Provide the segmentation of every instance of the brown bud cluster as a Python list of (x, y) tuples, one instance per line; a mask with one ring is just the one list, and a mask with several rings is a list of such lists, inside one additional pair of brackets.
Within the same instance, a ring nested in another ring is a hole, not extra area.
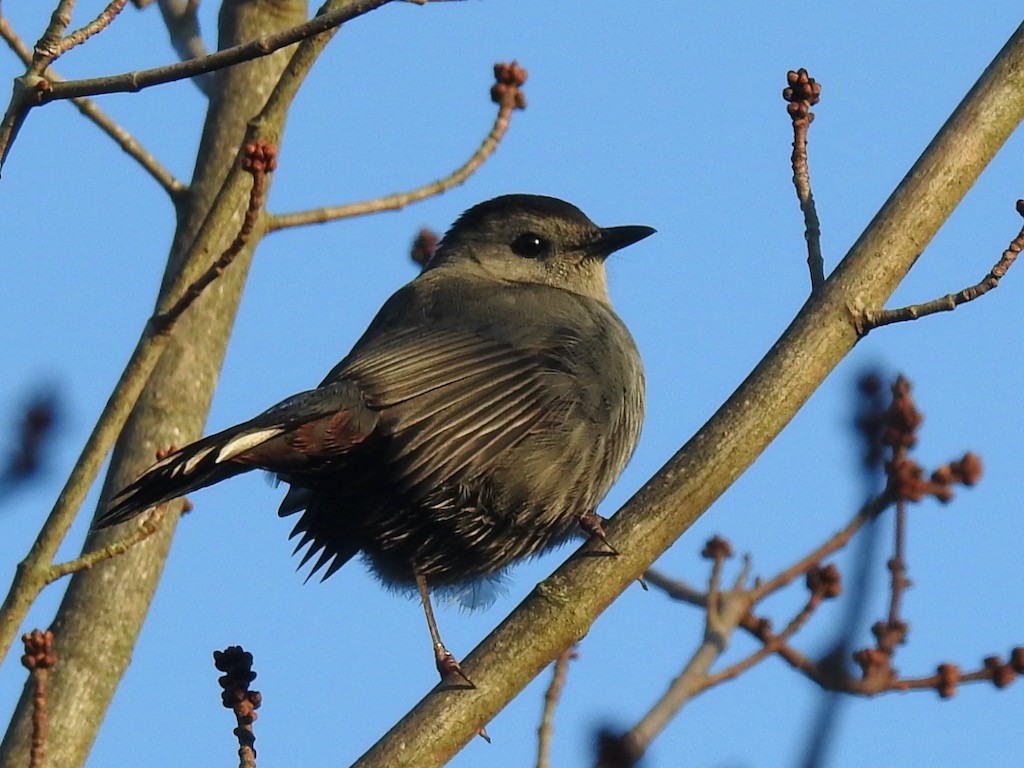
[(733, 550), (729, 541), (717, 535), (709, 539), (706, 543), (700, 554), (702, 558), (714, 560), (724, 560), (733, 557)]
[(958, 461), (941, 466), (932, 475), (932, 482), (945, 486), (950, 486), (958, 483), (967, 486), (973, 486), (980, 480), (983, 470), (982, 462), (976, 454), (968, 452)]
[(439, 242), (439, 238), (437, 234), (428, 228), (422, 228), (413, 242), (410, 253), (410, 256), (413, 261), (422, 267), (426, 266), (436, 251), (437, 246)]
[(814, 119), (810, 109), (820, 101), (821, 85), (811, 77), (803, 67), (798, 70), (787, 72), (787, 81), (788, 85), (783, 91), (783, 99), (788, 102), (787, 110), (794, 122), (801, 121), (810, 122)]
[(223, 690), (222, 699), (223, 706), (235, 711), (236, 716), (247, 719), (250, 724), (257, 716), (254, 710), (260, 706), (261, 696), (259, 692), (249, 690), (249, 685), (258, 675), (251, 669), (254, 656), (239, 646), (231, 646), (222, 651), (215, 651), (213, 655), (216, 669), (226, 674), (217, 679)]
[(44, 632), (38, 629), (22, 636), (25, 652), (21, 658), (21, 662), (24, 667), (30, 670), (52, 668), (58, 659), (53, 649), (53, 641), (54, 637), (52, 631), (48, 630)]
[(806, 586), (818, 599), (833, 599), (838, 597), (842, 591), (840, 571), (833, 563), (823, 567), (819, 564), (809, 569), (806, 575)]
[(916, 431), (923, 421), (923, 417), (916, 407), (910, 395), (911, 388), (909, 380), (900, 375), (892, 385), (892, 400), (885, 417), (885, 426), (882, 437), (882, 442), (895, 450), (912, 448), (917, 442)]
[(876, 639), (878, 649), (888, 654), (892, 652), (897, 646), (905, 642), (910, 627), (906, 622), (899, 620), (892, 621), (879, 621), (874, 623), (870, 630)]
[(277, 166), (277, 150), (272, 144), (264, 140), (260, 139), (245, 145), (242, 167), (251, 173), (265, 173), (275, 171)]
[(885, 686), (895, 678), (895, 672), (891, 666), (889, 654), (877, 648), (864, 648), (852, 653), (852, 660), (861, 668), (863, 681), (870, 681), (875, 686)]
[(491, 100), (504, 108), (517, 109), (526, 109), (525, 95), (521, 91), (529, 73), (514, 61), (510, 63), (495, 63), (494, 68), (495, 83), (490, 90)]
[(942, 663), (937, 669), (938, 681), (936, 685), (936, 689), (941, 698), (950, 698), (955, 695), (956, 690), (960, 677), (960, 671), (958, 667), (951, 663)]

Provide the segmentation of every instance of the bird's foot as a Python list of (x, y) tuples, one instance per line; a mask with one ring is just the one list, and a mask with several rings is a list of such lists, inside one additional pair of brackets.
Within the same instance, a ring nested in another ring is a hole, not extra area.
[(460, 664), (442, 643), (436, 643), (434, 650), (436, 667), (440, 675), (442, 683), (447, 686), (477, 688), (474, 684), (462, 670)]
[(609, 542), (603, 527), (603, 518), (593, 512), (587, 512), (579, 516), (578, 521), (581, 528), (590, 538), (598, 538), (606, 548), (609, 554), (615, 555), (619, 554), (618, 550)]

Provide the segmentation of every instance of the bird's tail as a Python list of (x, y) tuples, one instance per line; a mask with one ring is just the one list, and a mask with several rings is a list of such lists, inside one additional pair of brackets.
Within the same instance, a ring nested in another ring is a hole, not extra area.
[(336, 460), (352, 447), (366, 439), (374, 430), (379, 415), (366, 405), (362, 394), (354, 383), (342, 380), (292, 396), (251, 420), (200, 440), (176, 451), (147, 469), (140, 477), (116, 494), (94, 520), (93, 528), (103, 528), (124, 522), (149, 508), (241, 473), (258, 468), (285, 475), (293, 471), (313, 471)]
[(93, 528), (103, 528), (125, 522), (147, 509), (254, 468), (253, 464), (233, 459), (285, 431), (281, 426), (258, 427), (248, 422), (200, 440), (172, 453), (149, 468), (134, 481), (116, 494), (93, 522)]

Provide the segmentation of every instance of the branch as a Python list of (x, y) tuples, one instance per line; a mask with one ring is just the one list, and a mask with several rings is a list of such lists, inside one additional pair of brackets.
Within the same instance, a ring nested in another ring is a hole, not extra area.
[(707, 689), (736, 677), (777, 651), (794, 635), (800, 630), (823, 600), (838, 597), (839, 574), (833, 565), (808, 572), (808, 581), (811, 586), (811, 594), (803, 608), (789, 621), (783, 631), (777, 635), (771, 633), (767, 620), (757, 622), (760, 632), (758, 638), (763, 642), (763, 646), (742, 660), (713, 674), (707, 675), (697, 683), (692, 695), (702, 692)]
[(108, 546), (82, 555), (69, 561), (51, 566), (45, 580), (46, 585), (52, 583), (67, 575), (91, 568), (104, 561), (124, 553), (156, 532), (164, 518), (164, 505), (161, 505), (145, 518), (137, 529), (126, 537)]
[(57, 47), (56, 53), (50, 58), (50, 62), (86, 40), (106, 28), (121, 11), (126, 4), (128, 0), (112, 0), (109, 4), (93, 21), (62, 39)]
[(286, 228), (338, 220), (381, 211), (400, 209), (411, 203), (439, 194), (466, 181), (496, 149), (507, 130), (513, 110), (526, 108), (525, 99), (520, 89), (528, 74), (516, 62), (509, 64), (495, 64), (494, 71), (496, 82), (491, 91), (491, 98), (499, 107), (492, 129), (481, 145), (465, 163), (449, 175), (412, 190), (354, 203), (270, 216), (267, 230), (274, 231)]
[(254, 40), (221, 50), (203, 57), (160, 67), (103, 77), (68, 81), (56, 85), (40, 96), (38, 104), (46, 104), (56, 100), (82, 96), (122, 92), (135, 92), (150, 87), (188, 78), (222, 69), (268, 55), (280, 49), (336, 28), (346, 21), (384, 4), (390, 0), (349, 0), (333, 10), (319, 14), (308, 21), (285, 30), (264, 36)]
[[(117, 436), (169, 339), (175, 324), (185, 311), (224, 270), (248, 241), (263, 201), (265, 173), (274, 169), (274, 149), (258, 142), (245, 145), (246, 159), (241, 167), (253, 177), (248, 208), (238, 235), (217, 261), (193, 282), (185, 283), (190, 270), (183, 269), (169, 295), (180, 297), (164, 309), (160, 307), (148, 321), (131, 359), (109, 400), (64, 488), (25, 561), (19, 564), (15, 579), (0, 611), (0, 654), (5, 653), (11, 636), (28, 607), (44, 586), (66, 574), (87, 568), (127, 549), (156, 530), (156, 524), (127, 540), (61, 565), (53, 566), (49, 563), (97, 474), (106, 452)], [(192, 252), (201, 256), (205, 249), (197, 246)], [(208, 226), (197, 239), (210, 234)]]
[[(923, 243), (928, 242), (1024, 116), (1024, 25), (1017, 30), (849, 252), (743, 384), (696, 435), (611, 519), (606, 532), (620, 554), (616, 557), (586, 557), (596, 544), (587, 543), (541, 584), (461, 664), (478, 686), (474, 691), (446, 691), (436, 687), (355, 764), (361, 768), (398, 765), (408, 754), (416, 754), (423, 768), (444, 763), (569, 644), (584, 636), (597, 616), (650, 566), (765, 448), (857, 341), (852, 309), (874, 308), (884, 303), (914, 263)], [(955, 185), (940, 182), (951, 177), (960, 181)]]
[(27, 75), (40, 75), (45, 69), (60, 52), (60, 44), (65, 30), (70, 23), (75, 0), (59, 0), (58, 4), (51, 16), (49, 24), (35, 46), (32, 61), (27, 70)]
[(545, 692), (541, 721), (538, 730), (538, 745), (537, 768), (550, 768), (550, 749), (553, 730), (554, 713), (563, 689), (570, 661), (576, 658), (574, 647), (569, 647), (560, 654), (554, 662), (551, 682)]
[[(94, 102), (83, 97), (75, 97), (71, 101), (81, 114), (90, 120), (112, 139), (130, 156), (177, 202), (186, 190), (186, 186), (178, 180), (165, 168), (126, 130), (103, 112)], [(27, 67), (31, 64), (32, 54), (26, 45), (14, 31), (0, 9), (0, 36)], [(63, 79), (49, 66), (43, 73), (43, 78), (52, 83), (63, 82)]]
[(787, 110), (791, 118), (794, 135), (791, 162), (793, 173), (793, 182), (805, 221), (805, 238), (808, 250), (807, 262), (813, 291), (821, 287), (825, 282), (820, 241), (820, 226), (810, 185), (807, 151), (807, 133), (814, 116), (809, 109), (819, 102), (821, 86), (802, 68), (787, 73), (788, 87), (783, 90), (783, 97), (788, 103)]
[(750, 593), (744, 586), (750, 571), (750, 559), (745, 557), (743, 567), (731, 588), (725, 594), (719, 595), (717, 584), (723, 559), (732, 555), (723, 539), (714, 537), (701, 555), (713, 559), (706, 609), (706, 623), (703, 641), (665, 692), (634, 727), (620, 737), (622, 749), (634, 762), (641, 757), (654, 739), (689, 700), (706, 687), (703, 683), (711, 666), (727, 648), (729, 638), (751, 606)]
[(221, 69), (268, 55), (280, 49), (336, 28), (346, 21), (384, 4), (390, 0), (352, 0), (332, 10), (318, 15), (308, 21), (285, 30), (219, 51), (204, 57), (146, 70), (129, 72), (112, 76), (51, 83), (39, 75), (45, 67), (15, 79), (14, 93), (0, 126), (0, 170), (5, 161), (17, 132), (30, 108), (63, 99), (116, 92), (136, 92), (145, 88), (192, 77)]
[[(880, 309), (864, 311), (859, 318), (859, 330), (863, 335), (874, 328), (894, 323), (909, 321), (940, 312), (952, 311), (962, 304), (972, 301), (998, 286), (1001, 279), (1013, 264), (1024, 246), (1024, 226), (1021, 231), (1010, 243), (1000, 258), (985, 277), (981, 281), (954, 294), (949, 294), (931, 301), (890, 310)], [(1016, 211), (1024, 217), (1024, 200), (1017, 200)]]
[(242, 168), (252, 174), (252, 186), (242, 224), (234, 240), (210, 266), (184, 290), (178, 300), (167, 310), (154, 314), (150, 321), (157, 333), (166, 333), (195, 300), (227, 269), (248, 242), (257, 222), (265, 200), (265, 175), (276, 170), (276, 148), (262, 139), (245, 144)]
[(800, 576), (806, 574), (812, 566), (845, 546), (859, 529), (867, 522), (874, 519), (893, 503), (893, 497), (887, 493), (882, 493), (864, 504), (843, 528), (837, 531), (827, 540), (796, 562), (770, 579), (761, 583), (752, 590), (753, 602), (757, 603), (770, 594), (784, 587)]

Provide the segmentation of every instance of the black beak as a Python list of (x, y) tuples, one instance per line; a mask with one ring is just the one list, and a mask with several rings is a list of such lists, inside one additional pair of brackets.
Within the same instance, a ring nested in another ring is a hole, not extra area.
[(655, 229), (651, 227), (638, 225), (601, 228), (599, 237), (593, 248), (601, 257), (606, 257), (612, 253), (635, 243), (655, 233)]

